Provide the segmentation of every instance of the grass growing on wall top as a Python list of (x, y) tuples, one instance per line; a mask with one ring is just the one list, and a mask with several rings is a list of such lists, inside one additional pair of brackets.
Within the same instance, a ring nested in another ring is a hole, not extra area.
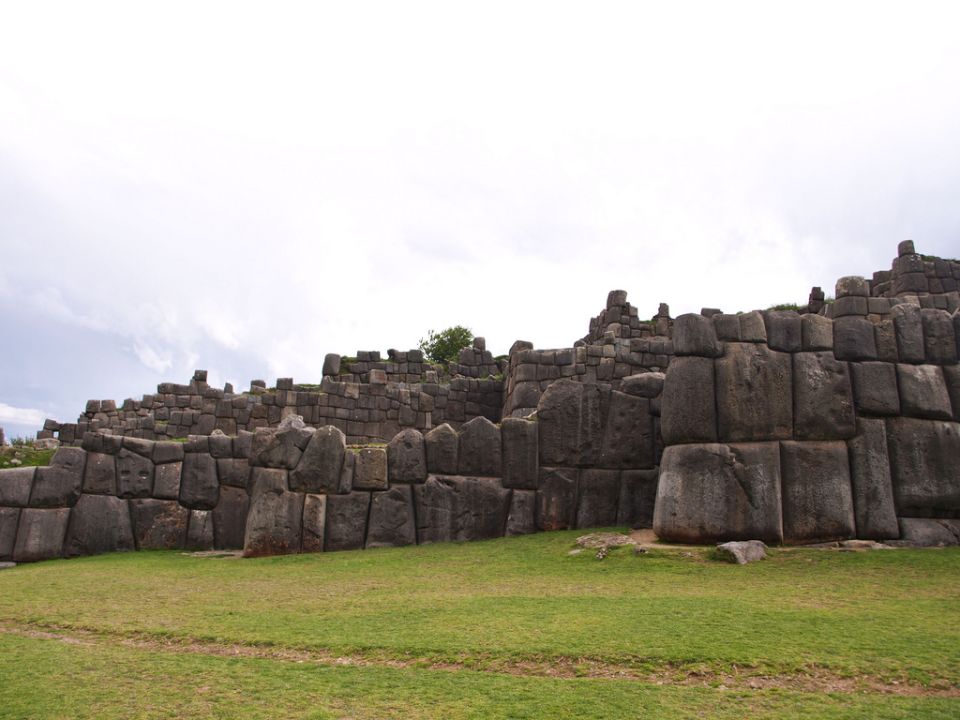
[(56, 449), (43, 449), (34, 447), (32, 443), (17, 443), (13, 445), (0, 447), (0, 469), (36, 466), (47, 466), (55, 453)]

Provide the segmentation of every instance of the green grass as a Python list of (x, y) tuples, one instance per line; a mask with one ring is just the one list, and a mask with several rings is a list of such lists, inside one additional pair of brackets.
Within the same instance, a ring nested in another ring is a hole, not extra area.
[[(57, 449), (39, 449), (27, 444), (17, 444), (9, 446), (0, 447), (0, 469), (35, 466), (47, 466), (55, 453)], [(12, 462), (19, 459), (19, 463)]]
[[(53, 628), (67, 634), (87, 631), (78, 644), (0, 631), (0, 717), (412, 717), (416, 718), (557, 717), (945, 717), (960, 716), (960, 683), (960, 550), (908, 550), (849, 553), (798, 549), (773, 551), (768, 561), (741, 567), (711, 560), (709, 549), (686, 556), (664, 548), (636, 557), (628, 548), (615, 550), (601, 563), (589, 552), (568, 556), (576, 531), (483, 542), (246, 560), (201, 558), (167, 552), (131, 553), (27, 565), (0, 572), (0, 626), (20, 633)], [(303, 652), (303, 657), (225, 657), (185, 647), (191, 643), (277, 654)], [(726, 676), (780, 679), (760, 690), (725, 680)], [(340, 655), (351, 659), (351, 667), (329, 662)], [(884, 694), (899, 687), (910, 688), (910, 695)], [(564, 669), (560, 677), (544, 677), (553, 668)]]

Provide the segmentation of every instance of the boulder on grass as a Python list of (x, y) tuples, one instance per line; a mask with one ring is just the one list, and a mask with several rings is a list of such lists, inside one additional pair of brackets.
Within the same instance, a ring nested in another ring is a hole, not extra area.
[(766, 544), (758, 540), (750, 540), (748, 541), (733, 541), (716, 545), (717, 552), (723, 557), (738, 564), (742, 565), (760, 560), (766, 559)]

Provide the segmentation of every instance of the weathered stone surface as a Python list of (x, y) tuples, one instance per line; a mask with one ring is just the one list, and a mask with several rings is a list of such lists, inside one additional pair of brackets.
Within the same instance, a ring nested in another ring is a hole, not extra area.
[(579, 480), (576, 527), (581, 528), (606, 527), (615, 525), (617, 520), (620, 486), (619, 472), (613, 470), (590, 469), (581, 471)]
[(598, 465), (603, 468), (651, 468), (654, 464), (654, 432), (649, 399), (614, 391), (611, 394)]
[(36, 467), (24, 467), (20, 468), (0, 469), (0, 506), (24, 507), (29, 504), (32, 487), (36, 472)]
[(252, 440), (251, 455), (251, 465), (263, 467), (293, 470), (300, 463), (304, 448), (308, 446), (312, 433), (307, 430), (298, 416), (287, 416), (275, 430), (268, 428), (257, 428)]
[(14, 562), (30, 562), (61, 557), (63, 548), (63, 544), (71, 508), (45, 509), (26, 508), (21, 510), (16, 541), (12, 556)]
[[(249, 463), (246, 459), (238, 458), (222, 458), (217, 460), (217, 473), (220, 484), (245, 489), (249, 489), (250, 471), (250, 467)], [(158, 466), (157, 472), (159, 478), (160, 469)]]
[(539, 440), (541, 465), (580, 466), (589, 466), (594, 464), (602, 443), (600, 393), (596, 385), (587, 385), (567, 379), (562, 379), (551, 384), (542, 395), (537, 411), (540, 434)]
[(883, 420), (862, 418), (858, 420), (858, 434), (848, 444), (856, 525), (857, 538), (879, 540), (898, 537), (898, 528), (889, 463), (885, 426)]
[(155, 451), (155, 442), (151, 440), (129, 436), (124, 436), (122, 442), (122, 447), (145, 458), (151, 462)]
[(322, 368), (322, 376), (338, 376), (341, 368), (341, 356), (338, 354), (330, 353), (325, 355), (325, 356)]
[(953, 418), (960, 421), (960, 365), (953, 366), (945, 366), (943, 369), (944, 377), (953, 410)]
[(505, 535), (510, 536), (529, 534), (536, 532), (536, 491), (515, 489), (512, 493), (507, 520)]
[(326, 505), (327, 495), (307, 494), (304, 500), (302, 546), (301, 551), (305, 553), (323, 552), (325, 539)]
[(909, 303), (901, 303), (891, 308), (891, 317), (893, 321), (897, 342), (900, 362), (907, 363), (924, 363), (926, 355), (923, 334), (922, 316), (920, 307)]
[(741, 565), (761, 560), (766, 559), (766, 545), (762, 541), (756, 540), (749, 540), (747, 541), (735, 541), (719, 544), (716, 549), (719, 555)]
[(356, 455), (352, 488), (359, 490), (384, 490), (388, 487), (387, 472), (387, 453), (385, 448), (362, 448)]
[(39, 508), (65, 507), (74, 505), (80, 496), (86, 456), (86, 452), (79, 448), (60, 448), (54, 455), (48, 467), (41, 467), (36, 470), (30, 500), (30, 506)]
[(388, 475), (390, 483), (421, 483), (427, 478), (426, 455), (424, 439), (420, 432), (411, 428), (407, 428), (393, 437), (387, 446), (388, 460)]
[[(689, 357), (673, 359), (666, 374), (661, 401), (661, 433), (666, 444), (698, 442), (714, 442), (717, 438), (717, 416), (715, 399), (714, 360), (706, 358)], [(740, 343), (727, 343), (727, 349), (737, 347)]]
[(802, 344), (802, 328), (800, 315), (793, 311), (768, 311), (764, 315), (768, 345), (773, 350), (788, 352), (795, 352), (801, 350)]
[(339, 494), (345, 494), (351, 492), (353, 488), (353, 480), (356, 462), (356, 455), (351, 452), (346, 452), (344, 456), (344, 462), (340, 477)]
[(838, 279), (835, 286), (835, 293), (837, 299), (845, 297), (862, 297), (866, 298), (870, 295), (868, 282), (862, 276), (847, 276)]
[(118, 498), (104, 495), (83, 494), (72, 509), (63, 548), (63, 554), (68, 557), (89, 555), (115, 551), (129, 551), (135, 549), (130, 512), (127, 501)]
[(416, 526), (413, 501), (412, 485), (393, 485), (388, 491), (372, 493), (366, 540), (366, 548), (403, 546), (416, 544)]
[(767, 339), (765, 325), (762, 314), (758, 311), (751, 311), (753, 312), (744, 313), (737, 315), (739, 322), (740, 338), (742, 342), (755, 343), (766, 343)]
[(209, 437), (209, 447), (210, 455), (216, 459), (233, 457), (233, 439), (219, 430), (214, 430)]
[(861, 363), (849, 363), (851, 368), (856, 409), (861, 414), (886, 416), (900, 414), (900, 403), (895, 364), (881, 362), (865, 362)]
[(332, 551), (362, 549), (365, 541), (368, 515), (371, 498), (371, 492), (355, 491), (344, 495), (328, 495), (327, 500), (325, 551)]
[(152, 496), (154, 479), (154, 464), (147, 458), (124, 447), (116, 456), (117, 488), (117, 495), (122, 498), (143, 498)]
[(186, 541), (186, 534), (190, 511), (175, 501), (148, 499), (134, 499), (129, 501), (135, 542), (138, 550), (169, 549), (181, 549)]
[(633, 528), (652, 528), (654, 509), (656, 500), (659, 470), (655, 468), (648, 470), (626, 470), (621, 473), (620, 480), (620, 495), (618, 504), (617, 525)]
[(455, 430), (447, 423), (443, 423), (426, 434), (424, 438), (427, 471), (431, 474), (448, 474), (455, 475), (458, 470), (458, 460), (459, 437)]
[(199, 551), (214, 549), (214, 527), (213, 512), (206, 510), (191, 510), (189, 515), (187, 537), (184, 548)]
[(957, 360), (957, 340), (955, 336), (952, 318), (949, 313), (944, 310), (934, 309), (922, 309), (921, 314), (926, 362), (937, 364), (955, 364)]
[(539, 437), (538, 426), (536, 422), (518, 418), (505, 418), (501, 424), (501, 431), (503, 458), (502, 467), (502, 482), (504, 487), (535, 490), (537, 486), (539, 463)]
[(846, 442), (782, 442), (781, 448), (784, 542), (797, 544), (854, 538), (856, 531), (849, 463)]
[[(772, 351), (762, 344), (728, 343), (725, 356), (715, 361), (718, 435), (721, 441), (744, 441), (790, 439), (793, 431), (793, 404), (791, 354)], [(668, 384), (673, 370), (672, 364), (668, 374)], [(666, 430), (664, 426), (664, 438), (668, 445)]]
[(15, 545), (20, 514), (20, 508), (8, 507), (0, 507), (0, 561), (8, 561), (12, 558)]
[(877, 359), (884, 362), (893, 363), (899, 362), (899, 353), (894, 324), (891, 319), (886, 319), (874, 325), (874, 332), (877, 350)]
[(622, 392), (627, 394), (650, 399), (660, 396), (663, 390), (665, 377), (664, 373), (658, 372), (646, 372), (624, 377), (621, 381), (619, 389)]
[(116, 454), (122, 448), (122, 436), (117, 436), (105, 434), (98, 432), (85, 432), (82, 437), (81, 448), (89, 452), (99, 452), (109, 454)]
[(942, 547), (959, 545), (960, 541), (952, 528), (947, 522), (935, 519), (913, 518), (900, 518), (900, 538), (903, 545), (918, 547)]
[(219, 500), (212, 513), (214, 537), (214, 547), (218, 549), (242, 549), (244, 545), (245, 528), (249, 509), (249, 497), (245, 489), (228, 486), (221, 486)]
[(430, 475), (425, 483), (414, 488), (416, 510), (417, 536), (421, 544), (435, 542), (485, 539), (499, 537), (504, 534), (510, 503), (511, 490), (503, 488), (498, 479), (485, 477), (451, 477)]
[(181, 504), (190, 509), (203, 510), (212, 510), (218, 503), (220, 486), (217, 475), (216, 462), (211, 456), (205, 453), (186, 453), (181, 472), (181, 476), (179, 500)]
[(343, 492), (341, 485), (341, 477), (346, 449), (346, 438), (338, 428), (329, 425), (318, 429), (310, 440), (298, 464), (289, 474), (290, 490), (301, 492), (334, 494)]
[(873, 323), (865, 318), (856, 316), (848, 316), (836, 319), (833, 323), (834, 347), (834, 355), (839, 360), (853, 361), (876, 360), (878, 356)]
[(653, 525), (654, 531), (660, 539), (677, 542), (703, 543), (744, 539), (760, 539), (770, 543), (780, 543), (783, 538), (781, 515), (781, 480), (778, 443), (774, 442), (729, 445), (723, 444), (678, 445), (666, 448), (661, 463)]
[(156, 464), (162, 464), (176, 462), (182, 462), (184, 455), (184, 450), (183, 443), (177, 442), (157, 442), (154, 446), (152, 461)]
[(280, 469), (253, 468), (250, 505), (245, 531), (243, 555), (247, 557), (299, 553), (301, 545), (304, 494), (287, 491), (287, 471)]
[(723, 345), (717, 339), (713, 324), (710, 319), (699, 314), (688, 313), (681, 315), (674, 320), (673, 333), (672, 338), (674, 347), (674, 351), (677, 356), (685, 356), (718, 357), (723, 354)]
[(83, 493), (118, 495), (115, 456), (102, 453), (88, 452), (86, 461), (82, 489)]
[(849, 316), (867, 316), (869, 306), (867, 297), (853, 296), (847, 296), (842, 298), (837, 298), (835, 303), (832, 306), (832, 315), (834, 319)]
[(897, 509), (900, 516), (927, 516), (934, 510), (960, 511), (960, 423), (908, 418), (889, 418), (886, 422), (891, 474)]
[(833, 324), (830, 319), (820, 315), (812, 314), (806, 314), (801, 317), (801, 349), (807, 351), (833, 350)]
[(852, 389), (847, 364), (836, 360), (831, 352), (800, 352), (793, 355), (794, 421), (794, 434), (797, 439), (806, 440), (845, 439), (855, 436), (856, 427)]
[(482, 476), (499, 477), (502, 472), (502, 453), (500, 428), (484, 417), (480, 416), (472, 419), (461, 427), (459, 441), (459, 474), (465, 476)]
[(574, 469), (541, 467), (537, 493), (536, 523), (539, 530), (545, 531), (566, 529), (574, 527), (576, 522), (576, 511), (578, 471)]
[(159, 499), (179, 500), (180, 492), (180, 484), (182, 469), (182, 462), (172, 462), (155, 466), (153, 497)]
[(902, 414), (912, 417), (946, 420), (952, 419), (953, 415), (950, 398), (942, 369), (934, 365), (909, 365), (900, 363), (897, 367)]

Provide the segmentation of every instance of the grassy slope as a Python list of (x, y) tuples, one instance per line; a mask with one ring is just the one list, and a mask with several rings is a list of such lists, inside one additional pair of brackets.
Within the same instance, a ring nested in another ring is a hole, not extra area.
[[(779, 551), (767, 562), (741, 567), (660, 551), (637, 557), (621, 549), (599, 563), (590, 554), (566, 555), (575, 533), (553, 533), (491, 542), (252, 560), (193, 558), (174, 553), (142, 553), (43, 563), (0, 573), (0, 624), (86, 628), (111, 635), (132, 633), (228, 643), (321, 649), (382, 659), (448, 661), (492, 671), (523, 660), (590, 658), (656, 672), (694, 669), (714, 673), (738, 672), (745, 667), (766, 673), (827, 672), (838, 677), (862, 675), (932, 687), (960, 687), (960, 550), (853, 553)], [(93, 716), (130, 716), (147, 707), (216, 716), (270, 714), (329, 717), (559, 717), (564, 706), (584, 717), (631, 717), (645, 708), (666, 717), (956, 717), (960, 702), (949, 698), (796, 692), (778, 689), (729, 691), (627, 680), (521, 677), (489, 672), (445, 671), (408, 667), (334, 667), (252, 658), (235, 659), (92, 644), (78, 645), (0, 634), (0, 676), (17, 680), (0, 684), (0, 709), (33, 700), (41, 717), (72, 716), (95, 700)]]

